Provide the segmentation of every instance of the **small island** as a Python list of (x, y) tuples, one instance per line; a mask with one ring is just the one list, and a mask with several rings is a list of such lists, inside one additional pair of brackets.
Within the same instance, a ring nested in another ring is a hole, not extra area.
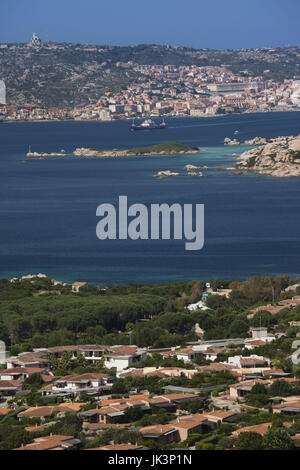
[(73, 153), (74, 156), (92, 157), (114, 157), (143, 156), (166, 155), (191, 154), (199, 153), (200, 151), (197, 147), (182, 143), (174, 141), (171, 141), (149, 146), (124, 149), (101, 150), (97, 150), (86, 148), (77, 148)]
[(76, 148), (74, 152), (67, 155), (65, 151), (48, 153), (42, 152), (33, 152), (30, 148), (26, 155), (28, 157), (38, 158), (45, 157), (64, 157), (68, 156), (91, 157), (118, 157), (141, 156), (170, 155), (196, 154), (202, 151), (198, 147), (187, 144), (174, 141), (170, 141), (148, 146), (123, 149), (100, 150), (88, 148)]
[(240, 170), (256, 172), (256, 173), (278, 177), (291, 177), (300, 176), (300, 135), (294, 136), (272, 138), (265, 139), (257, 137), (251, 141), (244, 142), (250, 145), (260, 145), (237, 156), (236, 169)]

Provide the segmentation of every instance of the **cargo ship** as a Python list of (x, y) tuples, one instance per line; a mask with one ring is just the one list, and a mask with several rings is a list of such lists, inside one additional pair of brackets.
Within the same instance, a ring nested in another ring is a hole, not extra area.
[(131, 131), (144, 130), (160, 129), (164, 129), (168, 126), (167, 125), (164, 121), (162, 123), (158, 124), (157, 124), (151, 119), (145, 119), (141, 124), (137, 125), (133, 122), (130, 128)]

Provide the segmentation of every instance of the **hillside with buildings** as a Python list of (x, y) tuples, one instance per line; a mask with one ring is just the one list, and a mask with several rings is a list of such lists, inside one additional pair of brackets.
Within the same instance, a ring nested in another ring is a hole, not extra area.
[(300, 47), (269, 48), (245, 50), (223, 50), (195, 49), (178, 46), (162, 46), (148, 44), (122, 47), (43, 42), (35, 34), (28, 44), (0, 44), (1, 79), (6, 83), (7, 107), (2, 95), (0, 112), (5, 118), (21, 120), (32, 119), (96, 119), (105, 120), (119, 117), (142, 116), (149, 114), (180, 115), (198, 115), (273, 109), (299, 106), (299, 89), (297, 80), (299, 76)]
[(40, 274), (0, 281), (0, 338), (7, 345), (0, 358), (0, 450), (101, 449), (121, 450), (144, 449), (231, 450), (277, 450), (300, 449), (300, 379), (298, 339), (300, 332), (300, 281), (284, 276), (262, 278), (257, 276), (244, 281), (219, 280), (184, 282), (162, 285), (138, 285), (99, 287), (80, 282), (70, 285)]

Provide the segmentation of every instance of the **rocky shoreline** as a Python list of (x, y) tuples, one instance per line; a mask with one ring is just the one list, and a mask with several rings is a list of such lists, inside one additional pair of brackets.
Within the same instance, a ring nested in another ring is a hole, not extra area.
[(182, 169), (185, 170), (185, 174), (181, 174), (178, 172), (174, 172), (170, 170), (164, 170), (160, 171), (154, 175), (154, 177), (161, 178), (163, 178), (173, 176), (181, 176), (179, 175), (186, 176), (193, 176), (202, 177), (204, 172), (196, 170), (206, 170), (209, 168), (206, 166), (201, 167), (190, 164), (188, 164)]
[(195, 154), (200, 152), (200, 150), (193, 150), (183, 151), (185, 150), (178, 151), (174, 150), (157, 152), (148, 152), (139, 154), (134, 152), (129, 149), (123, 150), (115, 149), (117, 150), (103, 150), (103, 151), (86, 148), (77, 148), (73, 153), (74, 156), (87, 157), (103, 157), (107, 158), (112, 157), (149, 156), (164, 155), (182, 155)]
[(34, 152), (30, 152), (32, 151), (27, 152), (26, 156), (29, 157), (38, 157), (36, 158), (44, 157), (61, 156), (65, 157), (67, 155), (65, 151), (63, 150), (62, 149), (60, 153), (51, 152), (53, 153), (49, 153), (41, 152), (43, 153)]
[(276, 177), (295, 177), (300, 176), (300, 135), (296, 136), (284, 136), (276, 138), (262, 138), (258, 137), (244, 142), (245, 145), (258, 145), (258, 147), (248, 150), (237, 156), (237, 162), (235, 166), (237, 170), (248, 171)]

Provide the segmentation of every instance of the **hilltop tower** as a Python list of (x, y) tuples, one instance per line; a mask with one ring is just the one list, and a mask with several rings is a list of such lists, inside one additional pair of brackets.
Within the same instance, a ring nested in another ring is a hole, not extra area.
[(42, 42), (40, 38), (39, 38), (35, 32), (34, 31), (31, 41), (29, 43), (30, 46), (35, 46), (33, 47), (41, 46)]

